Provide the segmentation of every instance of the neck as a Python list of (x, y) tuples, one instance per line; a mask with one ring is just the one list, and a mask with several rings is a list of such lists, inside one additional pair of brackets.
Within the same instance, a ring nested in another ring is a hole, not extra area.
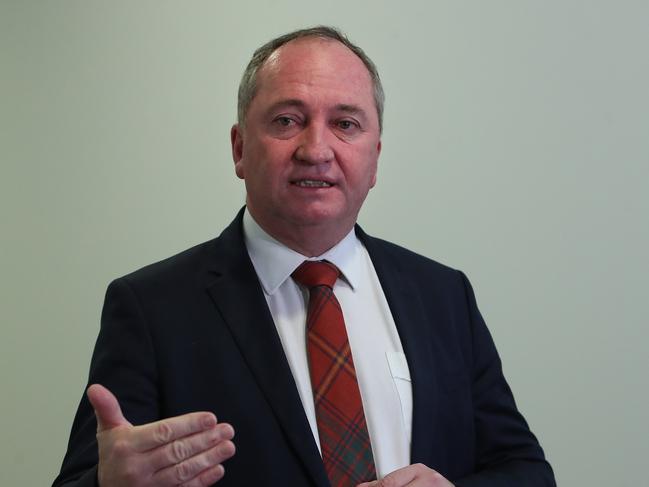
[(248, 211), (257, 224), (267, 233), (282, 244), (295, 251), (307, 257), (313, 257), (321, 255), (336, 245), (347, 236), (354, 226), (355, 221), (343, 226), (339, 221), (332, 224), (289, 224), (281, 226), (277, 225), (271, 225), (262, 218), (259, 218), (248, 206)]

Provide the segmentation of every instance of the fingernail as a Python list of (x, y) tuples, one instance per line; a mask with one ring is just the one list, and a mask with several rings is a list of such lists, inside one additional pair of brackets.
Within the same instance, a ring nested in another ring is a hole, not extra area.
[(232, 427), (232, 426), (226, 424), (222, 429), (222, 433), (225, 438), (232, 439), (234, 436), (234, 430)]
[(216, 418), (212, 415), (208, 415), (204, 417), (202, 421), (202, 425), (206, 428), (210, 427), (216, 424)]
[(227, 443), (223, 443), (217, 447), (218, 451), (220, 455), (225, 456), (230, 455), (232, 451), (232, 447), (231, 444)]

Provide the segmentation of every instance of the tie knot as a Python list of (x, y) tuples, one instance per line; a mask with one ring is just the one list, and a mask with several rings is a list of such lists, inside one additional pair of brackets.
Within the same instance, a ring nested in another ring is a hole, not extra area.
[(325, 261), (305, 261), (292, 273), (292, 277), (299, 283), (310, 289), (317, 286), (325, 286), (332, 288), (340, 274), (339, 269), (332, 263)]

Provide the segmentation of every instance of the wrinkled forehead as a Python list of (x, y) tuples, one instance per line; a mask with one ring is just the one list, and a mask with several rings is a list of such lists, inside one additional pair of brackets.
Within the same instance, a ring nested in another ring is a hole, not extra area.
[(276, 69), (282, 65), (282, 63), (299, 62), (308, 63), (319, 57), (328, 57), (328, 56), (353, 63), (367, 71), (361, 59), (350, 49), (338, 40), (330, 38), (313, 36), (294, 39), (282, 45), (273, 51), (262, 65), (260, 70), (271, 70)]
[(350, 92), (364, 91), (368, 97), (373, 97), (373, 88), (371, 76), (363, 61), (348, 47), (336, 40), (326, 38), (310, 37), (293, 40), (281, 46), (270, 55), (258, 71), (257, 80), (257, 91), (266, 83), (270, 84), (274, 90), (283, 83), (301, 83), (315, 86), (320, 82), (330, 81), (349, 88)]

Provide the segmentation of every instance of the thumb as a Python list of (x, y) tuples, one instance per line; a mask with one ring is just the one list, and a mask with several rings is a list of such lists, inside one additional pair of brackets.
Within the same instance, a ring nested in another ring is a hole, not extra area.
[(119, 404), (115, 396), (106, 388), (99, 384), (92, 384), (87, 391), (87, 396), (95, 412), (97, 420), (97, 430), (100, 432), (120, 426), (128, 426), (132, 425), (124, 418)]

